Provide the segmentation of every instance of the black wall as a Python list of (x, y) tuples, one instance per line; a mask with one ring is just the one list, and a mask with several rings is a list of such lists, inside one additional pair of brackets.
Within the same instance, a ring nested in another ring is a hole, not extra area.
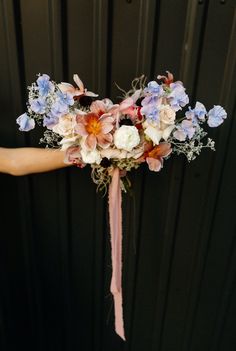
[(204, 151), (197, 160), (189, 164), (182, 157), (173, 157), (165, 162), (164, 169), (158, 174), (149, 172), (145, 166), (131, 175), (134, 197), (123, 196), (124, 230), (123, 254), (124, 270), (123, 274), (125, 322), (127, 342), (123, 343), (114, 333), (112, 301), (109, 291), (111, 270), (109, 234), (107, 216), (107, 200), (96, 193), (96, 189), (90, 178), (90, 169), (70, 169), (18, 178), (2, 174), (0, 178), (1, 195), (0, 264), (0, 350), (23, 350), (143, 351), (234, 351), (236, 347), (236, 283), (236, 252), (235, 248), (236, 214), (235, 160), (236, 140), (236, 4), (235, 0), (158, 0), (34, 0), (0, 0), (0, 130), (1, 146), (15, 147), (24, 146), (37, 146), (41, 131), (25, 134), (18, 131), (14, 119), (24, 111), (27, 94), (26, 86), (35, 80), (37, 72), (47, 73), (56, 81), (72, 81), (72, 73), (78, 73), (89, 89), (99, 92), (101, 97), (119, 95), (114, 82), (127, 89), (132, 79), (142, 73), (152, 79), (168, 70), (174, 73), (176, 78), (184, 81), (192, 101), (200, 100), (209, 108), (214, 104), (222, 104), (228, 112), (228, 118), (219, 129), (210, 131), (210, 135), (216, 142), (216, 152)]

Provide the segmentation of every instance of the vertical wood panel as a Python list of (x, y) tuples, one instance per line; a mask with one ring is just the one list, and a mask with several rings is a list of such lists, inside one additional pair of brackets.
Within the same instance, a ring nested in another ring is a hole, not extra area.
[[(3, 266), (5, 268), (3, 284), (8, 290), (4, 291), (5, 295), (5, 318), (6, 322), (5, 329), (6, 333), (5, 340), (7, 347), (14, 348), (21, 343), (25, 342), (25, 347), (32, 347), (32, 343), (37, 339), (36, 333), (37, 325), (37, 321), (34, 317), (34, 312), (37, 305), (34, 292), (32, 288), (32, 279), (33, 275), (31, 249), (31, 243), (29, 232), (31, 224), (29, 206), (30, 202), (29, 189), (27, 180), (23, 178), (19, 180), (10, 178), (5, 176), (2, 180), (2, 189), (1, 194), (5, 200), (1, 210), (2, 218), (1, 223), (4, 230), (3, 243), (2, 247), (4, 254), (0, 257), (4, 257)], [(6, 57), (5, 65), (1, 66), (3, 70), (2, 79), (2, 87), (9, 87), (8, 94), (5, 94), (6, 109), (1, 117), (8, 117), (9, 123), (2, 123), (10, 127), (15, 125), (16, 114), (20, 112), (21, 108), (21, 90), (19, 68), (19, 56), (18, 51), (19, 45), (18, 41), (19, 37), (19, 33), (16, 34), (17, 23), (16, 16), (16, 11), (12, 1), (1, 1), (2, 19), (1, 21), (4, 25), (3, 33), (5, 42), (5, 46), (1, 51)], [(23, 145), (24, 136), (16, 137), (15, 127), (12, 131), (9, 146)], [(1, 140), (4, 140), (5, 131), (1, 129), (2, 133)], [(27, 340), (24, 333), (26, 329), (28, 331)], [(19, 196), (22, 190), (24, 193), (24, 197)]]

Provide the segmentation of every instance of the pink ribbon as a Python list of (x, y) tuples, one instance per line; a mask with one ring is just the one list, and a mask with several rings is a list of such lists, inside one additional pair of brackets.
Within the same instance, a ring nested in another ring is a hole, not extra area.
[(122, 199), (120, 183), (120, 171), (118, 168), (114, 168), (112, 176), (112, 180), (109, 186), (109, 208), (110, 226), (111, 240), (112, 262), (112, 277), (111, 281), (110, 290), (113, 296), (114, 301), (115, 319), (115, 329), (117, 334), (125, 341), (125, 338), (123, 316), (122, 288), (122, 216), (121, 201)]

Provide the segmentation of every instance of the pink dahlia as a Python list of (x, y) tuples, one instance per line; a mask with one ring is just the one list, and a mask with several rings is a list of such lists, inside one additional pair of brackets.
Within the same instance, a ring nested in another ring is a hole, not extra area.
[(111, 132), (113, 128), (113, 124), (114, 118), (107, 114), (100, 115), (93, 112), (91, 112), (85, 115), (77, 115), (76, 120), (77, 118), (77, 124), (75, 128), (76, 133), (86, 138), (85, 139), (85, 144), (89, 150), (94, 150), (98, 144), (103, 149), (109, 147), (113, 140)]

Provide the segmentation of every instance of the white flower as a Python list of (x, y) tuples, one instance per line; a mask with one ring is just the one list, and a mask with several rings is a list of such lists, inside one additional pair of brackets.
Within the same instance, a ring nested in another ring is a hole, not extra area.
[(68, 114), (64, 115), (59, 118), (59, 122), (52, 128), (53, 132), (57, 133), (62, 136), (65, 136), (73, 134), (75, 125), (76, 125), (76, 118), (74, 114)]
[(174, 124), (176, 115), (176, 112), (168, 105), (161, 105), (159, 108), (159, 116), (160, 122), (162, 122), (166, 124), (170, 125)]
[(162, 131), (157, 129), (157, 127), (150, 124), (150, 125), (146, 126), (148, 127), (144, 130), (145, 135), (155, 144), (158, 145), (160, 140), (162, 137)]
[[(75, 145), (76, 141), (79, 141), (77, 140), (81, 137), (79, 136), (76, 136), (72, 137), (67, 138), (69, 137), (67, 137), (63, 138), (59, 143), (61, 146), (62, 144), (61, 150), (65, 150), (70, 147), (70, 146)], [(78, 145), (78, 142), (77, 143)]]
[(86, 149), (82, 149), (81, 152), (82, 159), (84, 163), (94, 164), (95, 163), (99, 165), (102, 159), (100, 154), (96, 149), (91, 151)]
[(119, 129), (118, 128), (114, 134), (114, 144), (118, 149), (122, 149), (128, 151), (130, 151), (140, 143), (140, 138), (138, 130), (135, 126), (129, 126), (123, 125)]
[(175, 125), (168, 125), (164, 123), (162, 124), (162, 128), (161, 128), (146, 121), (143, 123), (144, 131), (145, 135), (156, 145), (158, 145), (161, 139), (163, 139), (166, 141), (171, 133), (175, 127)]

